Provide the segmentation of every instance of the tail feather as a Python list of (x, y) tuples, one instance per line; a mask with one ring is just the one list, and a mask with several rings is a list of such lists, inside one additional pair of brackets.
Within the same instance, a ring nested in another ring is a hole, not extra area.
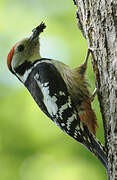
[(108, 162), (107, 155), (105, 151), (105, 147), (95, 138), (94, 139), (94, 135), (92, 139), (91, 137), (92, 140), (92, 143), (95, 150), (94, 154), (98, 157), (97, 158), (101, 161), (104, 166), (106, 170), (108, 175), (108, 179), (110, 180), (110, 174), (108, 166)]
[(108, 170), (108, 164), (107, 157), (104, 146), (98, 141), (96, 137), (92, 136), (91, 137), (91, 141), (92, 143), (94, 151), (95, 150), (94, 154), (96, 155), (99, 160), (100, 158), (100, 160), (103, 164), (106, 169)]
[[(109, 178), (110, 176), (110, 175), (108, 167), (108, 163), (106, 150), (104, 145), (102, 144), (101, 143), (92, 133), (90, 133), (87, 127), (88, 126), (84, 126), (85, 130), (87, 133), (87, 134), (89, 141), (84, 142), (84, 146), (85, 144), (87, 148), (100, 160), (106, 169), (108, 176)], [(89, 144), (86, 143), (88, 142)]]

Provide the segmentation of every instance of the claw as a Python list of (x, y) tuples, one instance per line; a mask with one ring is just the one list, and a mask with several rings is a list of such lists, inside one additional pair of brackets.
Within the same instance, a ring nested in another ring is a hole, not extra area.
[(93, 101), (97, 93), (98, 89), (96, 87), (92, 94), (90, 98), (91, 101)]

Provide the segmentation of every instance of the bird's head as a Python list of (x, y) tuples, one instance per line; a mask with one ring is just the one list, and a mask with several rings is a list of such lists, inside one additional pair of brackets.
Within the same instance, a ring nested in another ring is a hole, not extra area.
[(30, 65), (31, 63), (35, 61), (35, 60), (40, 58), (40, 49), (39, 36), (42, 31), (43, 33), (43, 31), (46, 27), (44, 23), (42, 23), (34, 29), (33, 28), (32, 33), (30, 37), (25, 38), (22, 40), (16, 43), (12, 48), (9, 53), (7, 57), (7, 64), (10, 71), (15, 74), (23, 75), (25, 71)]

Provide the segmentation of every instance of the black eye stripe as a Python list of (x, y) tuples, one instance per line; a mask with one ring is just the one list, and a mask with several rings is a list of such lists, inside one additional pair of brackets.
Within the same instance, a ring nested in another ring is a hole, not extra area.
[(20, 52), (24, 50), (25, 49), (24, 44), (23, 46), (22, 44), (18, 46), (18, 51), (20, 51)]

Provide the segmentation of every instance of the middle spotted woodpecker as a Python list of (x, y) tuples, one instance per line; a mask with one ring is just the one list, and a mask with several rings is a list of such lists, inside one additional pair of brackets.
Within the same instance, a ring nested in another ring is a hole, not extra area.
[(108, 166), (106, 153), (103, 146), (97, 139), (95, 136), (97, 125), (96, 115), (91, 106), (91, 95), (88, 89), (88, 84), (85, 78), (85, 73), (87, 66), (88, 57), (90, 52), (89, 49), (85, 62), (79, 67), (73, 69), (61, 62), (46, 58), (41, 58), (40, 54), (40, 50), (39, 35), (46, 27), (44, 23), (39, 24), (32, 32), (31, 36), (24, 39), (18, 42), (13, 46), (8, 55), (7, 60), (7, 64), (9, 69), (25, 86), (29, 91), (36, 102), (43, 112), (53, 121), (64, 131), (86, 147), (103, 163), (104, 167), (108, 170)]

